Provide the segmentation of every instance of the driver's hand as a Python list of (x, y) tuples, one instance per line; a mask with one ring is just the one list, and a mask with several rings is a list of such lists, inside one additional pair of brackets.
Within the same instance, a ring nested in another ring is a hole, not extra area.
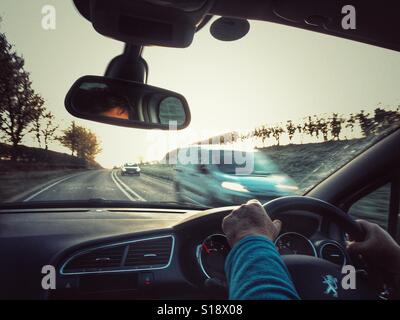
[(251, 200), (232, 211), (232, 213), (225, 217), (222, 223), (222, 229), (226, 236), (231, 247), (232, 247), (241, 239), (250, 235), (261, 235), (266, 237), (273, 241), (279, 233), (281, 228), (281, 221), (277, 220), (272, 221), (258, 200)]
[(350, 242), (348, 245), (348, 253), (352, 256), (361, 256), (364, 261), (369, 265), (394, 274), (400, 274), (400, 247), (390, 235), (386, 231), (376, 224), (363, 220), (357, 220), (357, 221), (365, 231), (366, 235), (365, 239), (360, 242)]

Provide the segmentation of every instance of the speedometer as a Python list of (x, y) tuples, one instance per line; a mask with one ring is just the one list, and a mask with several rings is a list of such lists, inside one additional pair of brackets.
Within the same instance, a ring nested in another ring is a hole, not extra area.
[(292, 232), (288, 232), (279, 236), (275, 241), (275, 245), (277, 249), (281, 255), (302, 255), (317, 256), (317, 254), (314, 246), (310, 240), (304, 236), (298, 233)]
[(213, 234), (208, 237), (198, 246), (197, 251), (197, 258), (200, 266), (202, 270), (206, 277), (211, 278), (216, 278), (221, 280), (225, 278), (224, 266), (226, 258), (230, 250), (230, 246), (225, 235), (219, 234)]

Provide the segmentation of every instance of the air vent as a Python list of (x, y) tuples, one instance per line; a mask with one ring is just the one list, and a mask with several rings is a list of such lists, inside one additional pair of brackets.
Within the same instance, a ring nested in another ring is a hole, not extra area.
[(164, 268), (168, 266), (172, 256), (174, 241), (174, 236), (165, 236), (136, 240), (112, 244), (79, 252), (66, 260), (61, 269), (61, 274), (75, 274), (98, 273), (133, 271)]
[(127, 245), (123, 245), (119, 246), (111, 246), (93, 250), (85, 253), (79, 254), (74, 257), (68, 261), (63, 269), (63, 271), (67, 273), (76, 272), (101, 271), (101, 270), (121, 267), (123, 258)]
[(129, 250), (124, 265), (127, 267), (131, 267), (140, 269), (147, 268), (145, 269), (159, 268), (168, 265), (171, 256), (173, 240), (172, 237), (166, 237), (132, 243), (129, 246)]
[(326, 243), (321, 246), (320, 253), (321, 258), (322, 258), (331, 262), (335, 264), (343, 266), (346, 262), (346, 258), (345, 254), (343, 250), (338, 244), (329, 242), (331, 243)]

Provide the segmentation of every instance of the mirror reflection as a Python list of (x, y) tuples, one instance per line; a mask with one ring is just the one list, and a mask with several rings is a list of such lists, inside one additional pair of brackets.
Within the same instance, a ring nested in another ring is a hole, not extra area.
[(67, 109), (72, 115), (89, 120), (116, 125), (138, 128), (151, 128), (177, 130), (187, 127), (190, 122), (190, 112), (186, 100), (182, 95), (166, 90), (140, 83), (116, 79), (94, 76), (85, 76), (77, 81), (72, 87), (66, 98), (66, 105)]
[(161, 124), (165, 124), (167, 125), (174, 122), (178, 125), (182, 125), (185, 121), (186, 118), (183, 104), (178, 98), (174, 97), (168, 97), (163, 99), (160, 103), (159, 110), (159, 116)]
[(80, 86), (75, 99), (76, 103), (79, 107), (80, 111), (87, 114), (97, 114), (101, 116), (128, 120), (132, 118), (132, 114), (134, 110), (127, 97), (116, 92), (110, 88), (107, 84), (101, 83), (95, 83), (84, 82)]

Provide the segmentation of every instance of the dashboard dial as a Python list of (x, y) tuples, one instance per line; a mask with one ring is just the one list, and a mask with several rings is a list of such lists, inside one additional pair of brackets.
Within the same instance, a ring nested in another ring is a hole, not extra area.
[(213, 234), (206, 238), (198, 247), (197, 251), (197, 255), (198, 261), (202, 270), (206, 277), (211, 278), (224, 279), (225, 277), (224, 267), (226, 258), (230, 250), (230, 247), (228, 242), (226, 236), (219, 234)]
[(277, 249), (281, 255), (297, 255), (295, 254), (302, 255), (317, 256), (315, 248), (311, 241), (302, 235), (298, 233), (292, 232), (288, 232), (279, 236), (275, 241), (275, 245)]

